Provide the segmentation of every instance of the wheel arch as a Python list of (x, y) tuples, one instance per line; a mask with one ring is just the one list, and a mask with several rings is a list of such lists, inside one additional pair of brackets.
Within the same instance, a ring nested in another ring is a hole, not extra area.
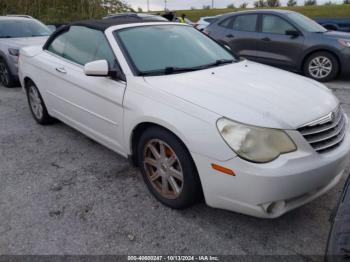
[(34, 82), (30, 77), (26, 76), (23, 78), (23, 85), (24, 83), (23, 87), (26, 91), (28, 87), (28, 84), (32, 82), (32, 83), (36, 84)]
[[(151, 120), (146, 120), (136, 124), (132, 129), (131, 134), (129, 138), (129, 152), (130, 152), (129, 156), (133, 162), (134, 165), (137, 165), (137, 146), (143, 133), (148, 129), (152, 127), (158, 127), (170, 133), (176, 137), (182, 144), (190, 156), (191, 154), (189, 149), (188, 147), (184, 141), (184, 138), (173, 128), (157, 121)], [(193, 160), (192, 156), (191, 155), (192, 160)]]
[(143, 133), (148, 129), (152, 127), (158, 127), (170, 133), (175, 136), (178, 140), (184, 147), (185, 151), (188, 153), (194, 167), (200, 186), (201, 193), (201, 198), (203, 198), (204, 197), (202, 184), (201, 177), (199, 174), (197, 166), (188, 147), (185, 143), (183, 139), (178, 135), (176, 131), (172, 131), (173, 128), (166, 127), (163, 125), (159, 123), (157, 123), (153, 121), (143, 121), (145, 122), (141, 122), (134, 126), (130, 136), (130, 150), (131, 154), (130, 154), (129, 158), (132, 162), (134, 166), (138, 166), (137, 146)]
[(318, 52), (327, 52), (333, 55), (337, 60), (339, 66), (339, 70), (340, 72), (342, 71), (342, 67), (341, 60), (337, 52), (328, 48), (318, 48), (310, 50), (302, 57), (299, 67), (299, 69), (302, 73), (306, 61), (310, 56)]

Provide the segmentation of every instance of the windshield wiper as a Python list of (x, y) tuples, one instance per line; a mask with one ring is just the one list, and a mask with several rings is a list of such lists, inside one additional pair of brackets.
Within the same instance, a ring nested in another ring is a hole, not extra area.
[(215, 64), (216, 65), (220, 65), (233, 63), (235, 61), (232, 59), (219, 59), (221, 60), (217, 60)]
[(177, 72), (184, 72), (191, 71), (202, 70), (204, 69), (213, 67), (221, 65), (233, 63), (235, 61), (232, 59), (221, 59), (217, 60), (213, 63), (208, 64), (195, 67), (189, 68), (177, 68), (172, 67), (166, 68), (166, 70), (170, 70), (170, 73)]
[(172, 67), (167, 67), (164, 69), (164, 73), (167, 74), (171, 74), (183, 72), (187, 72), (199, 70), (197, 67), (188, 68)]
[(219, 59), (221, 60), (217, 60), (214, 64), (213, 62), (212, 66), (217, 66), (226, 64), (230, 64), (234, 62), (234, 60), (232, 59)]
[(166, 67), (165, 69), (150, 71), (144, 72), (140, 72), (139, 75), (142, 76), (162, 75), (163, 73), (164, 75), (173, 74), (187, 72), (196, 71), (205, 69), (221, 65), (233, 63), (235, 61), (231, 59), (221, 59), (212, 63), (205, 65), (194, 67), (185, 68), (177, 67)]
[(195, 71), (199, 70), (202, 68), (195, 67), (189, 68), (171, 67), (167, 67), (165, 68), (160, 70), (156, 70), (144, 72), (140, 72), (139, 75), (142, 76), (163, 75), (174, 74), (179, 73)]

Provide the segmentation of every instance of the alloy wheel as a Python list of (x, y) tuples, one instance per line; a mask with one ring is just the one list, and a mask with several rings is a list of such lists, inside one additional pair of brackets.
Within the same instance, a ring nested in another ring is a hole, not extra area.
[(30, 86), (28, 92), (29, 99), (31, 108), (33, 113), (38, 120), (40, 120), (43, 116), (43, 107), (42, 105), (40, 96), (35, 86)]
[(324, 56), (320, 56), (316, 57), (310, 61), (308, 69), (311, 76), (317, 79), (320, 79), (325, 78), (330, 75), (333, 69), (333, 65), (331, 60), (328, 58)]
[(175, 199), (179, 197), (183, 189), (184, 179), (182, 167), (180, 162), (176, 154), (172, 148), (167, 144), (165, 142), (158, 139), (153, 139), (146, 144), (144, 151), (144, 165), (147, 177), (153, 188), (163, 197), (167, 199)]
[(3, 63), (5, 62), (0, 62), (0, 79), (1, 83), (5, 86), (8, 86), (9, 84), (9, 73), (7, 68), (5, 64)]

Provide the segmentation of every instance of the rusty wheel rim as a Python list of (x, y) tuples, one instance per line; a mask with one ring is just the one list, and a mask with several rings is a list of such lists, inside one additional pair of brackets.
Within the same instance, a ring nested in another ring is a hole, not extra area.
[(159, 139), (153, 139), (146, 144), (144, 151), (144, 166), (146, 173), (147, 178), (154, 189), (163, 197), (167, 199), (174, 199), (178, 198), (181, 193), (183, 189), (184, 182), (184, 178), (181, 164), (175, 152), (168, 144), (163, 141)]

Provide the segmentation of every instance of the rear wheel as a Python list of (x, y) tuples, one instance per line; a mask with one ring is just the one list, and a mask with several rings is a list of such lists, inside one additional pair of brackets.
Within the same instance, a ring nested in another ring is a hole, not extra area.
[(318, 81), (323, 82), (331, 81), (333, 79), (338, 75), (339, 69), (339, 63), (335, 56), (328, 52), (317, 52), (308, 57), (304, 65), (304, 71), (305, 75)]
[(27, 85), (26, 88), (27, 97), (30, 109), (32, 114), (34, 118), (38, 123), (42, 125), (46, 125), (50, 124), (54, 122), (54, 118), (53, 118), (49, 115), (46, 107), (41, 95), (39, 91), (33, 82), (30, 81)]
[(2, 85), (9, 88), (14, 86), (16, 82), (11, 72), (10, 71), (8, 66), (6, 62), (2, 59), (0, 61), (0, 81)]
[(199, 200), (201, 193), (201, 187), (196, 168), (190, 155), (180, 140), (173, 134), (159, 127), (153, 127), (146, 130), (140, 139), (138, 147), (138, 160), (143, 176), (145, 182), (152, 194), (163, 204), (172, 208), (181, 209), (188, 207), (194, 204)]

